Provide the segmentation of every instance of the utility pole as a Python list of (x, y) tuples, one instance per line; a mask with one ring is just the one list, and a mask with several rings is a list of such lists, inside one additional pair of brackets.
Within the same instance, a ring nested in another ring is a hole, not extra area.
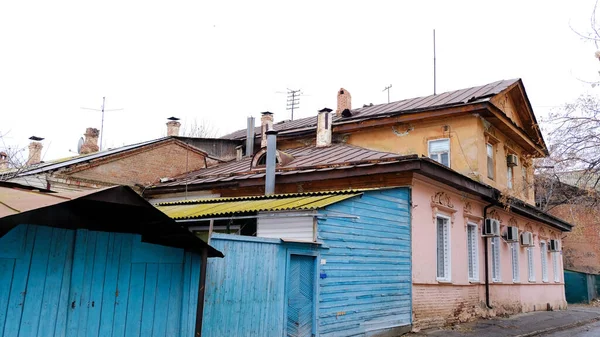
[(433, 29), (433, 68), (434, 72), (433, 79), (433, 90), (435, 96), (436, 94), (436, 51), (436, 46), (435, 29)]
[(103, 102), (101, 108), (102, 109), (96, 109), (81, 107), (81, 109), (91, 110), (96, 111), (101, 111), (101, 120), (100, 137), (100, 141), (99, 148), (100, 152), (102, 150), (103, 132), (104, 112), (107, 111), (116, 111), (123, 110), (122, 108), (118, 109), (115, 109), (105, 110), (105, 97), (103, 97)]
[(388, 103), (390, 103), (390, 90), (392, 86), (392, 84), (389, 84), (391, 85), (385, 87), (383, 90), (384, 91), (386, 91), (387, 89)]
[(301, 89), (295, 90), (289, 89), (288, 87), (287, 98), (287, 103), (286, 110), (291, 110), (291, 120), (295, 119), (294, 118), (294, 110), (299, 108), (299, 96), (302, 94)]

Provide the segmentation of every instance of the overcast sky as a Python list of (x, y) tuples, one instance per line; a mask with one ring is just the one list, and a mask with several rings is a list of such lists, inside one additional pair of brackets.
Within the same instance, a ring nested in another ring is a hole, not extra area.
[(580, 80), (597, 80), (600, 63), (594, 58), (595, 46), (582, 40), (571, 30), (570, 25), (582, 32), (588, 32), (593, 0), (570, 1), (246, 1), (104, 1), (93, 3), (79, 1), (0, 1), (0, 133), (5, 135), (0, 146), (26, 147), (32, 134), (44, 138), (44, 161), (74, 155), (77, 143), (87, 127), (100, 128), (101, 113), (79, 108), (99, 108), (106, 95), (106, 109), (124, 109), (105, 113), (104, 134), (105, 147), (114, 147), (160, 137), (166, 134), (166, 117), (177, 116), (185, 123), (194, 120), (209, 122), (223, 134), (245, 127), (246, 117), (268, 110), (274, 112), (276, 121), (289, 119), (284, 91), (288, 88), (304, 91), (296, 117), (312, 116), (323, 107), (336, 108), (336, 90), (344, 86), (352, 95), (354, 107), (387, 102), (383, 88), (392, 83), (391, 101), (433, 94), (432, 29), (436, 29), (437, 43), (438, 93), (510, 78), (522, 78), (538, 118), (546, 114), (550, 108), (572, 100), (584, 91), (596, 92)]

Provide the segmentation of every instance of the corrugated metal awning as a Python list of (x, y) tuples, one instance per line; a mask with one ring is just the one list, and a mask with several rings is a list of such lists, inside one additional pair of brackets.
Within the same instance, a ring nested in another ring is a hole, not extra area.
[(363, 194), (359, 192), (349, 193), (337, 192), (339, 193), (332, 192), (332, 194), (318, 195), (305, 195), (297, 196), (285, 195), (285, 197), (275, 195), (271, 197), (258, 199), (243, 199), (219, 198), (192, 204), (166, 205), (156, 207), (170, 217), (174, 219), (185, 219), (198, 218), (210, 216), (252, 212), (267, 211), (304, 210), (312, 210), (322, 208), (326, 206)]

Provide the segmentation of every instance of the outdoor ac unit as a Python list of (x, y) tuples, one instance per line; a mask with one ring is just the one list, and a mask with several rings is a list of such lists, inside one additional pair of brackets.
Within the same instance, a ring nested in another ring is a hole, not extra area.
[(518, 228), (514, 226), (509, 226), (507, 227), (506, 240), (508, 242), (518, 242), (518, 237), (519, 239), (518, 232)]
[(509, 154), (507, 157), (507, 166), (511, 167), (518, 166), (519, 164), (519, 160), (517, 156), (518, 155), (513, 154)]
[(552, 252), (559, 252), (560, 250), (560, 245), (558, 240), (550, 240), (549, 243), (549, 250)]
[(500, 236), (500, 224), (498, 220), (494, 219), (485, 219), (485, 223), (483, 227), (483, 231), (482, 236), (487, 237), (491, 237)]
[(534, 246), (533, 238), (533, 234), (530, 232), (523, 232), (521, 235), (521, 245), (523, 246), (530, 247)]

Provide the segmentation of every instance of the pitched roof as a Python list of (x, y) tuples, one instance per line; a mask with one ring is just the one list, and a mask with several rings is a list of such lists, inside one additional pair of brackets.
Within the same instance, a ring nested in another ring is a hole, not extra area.
[[(367, 165), (407, 157), (392, 153), (371, 150), (346, 144), (335, 144), (326, 147), (307, 146), (284, 151), (293, 157), (293, 160), (285, 165), (277, 166), (277, 174), (286, 175), (308, 170), (319, 171), (333, 170), (337, 167), (344, 167), (356, 165)], [(226, 181), (261, 177), (265, 175), (264, 167), (260, 168), (252, 168), (252, 157), (246, 157), (239, 161), (232, 161), (190, 173), (173, 181), (160, 184), (155, 187), (180, 186), (191, 184), (200, 184), (209, 182)]]
[[(185, 144), (184, 142), (173, 137), (164, 137), (129, 145), (88, 154), (59, 159), (29, 166), (22, 169), (15, 175), (18, 177), (27, 176), (60, 169), (74, 165), (91, 161), (97, 159), (108, 157), (114, 155), (128, 151), (135, 150), (150, 145), (170, 140), (173, 140), (180, 143), (185, 146), (195, 147)], [(0, 180), (3, 175), (10, 175), (14, 174), (14, 170), (12, 171), (5, 171), (0, 174)], [(206, 154), (204, 150), (196, 149), (198, 151)]]
[[(472, 104), (488, 101), (495, 95), (503, 91), (521, 79), (511, 79), (509, 80), (502, 80), (483, 85), (426, 96), (422, 97), (412, 98), (390, 103), (367, 106), (361, 108), (351, 109), (352, 117), (341, 117), (333, 116), (333, 124), (339, 124), (344, 122), (406, 113)], [(281, 132), (309, 130), (316, 129), (317, 115), (291, 121), (285, 121), (274, 124), (274, 129)], [(246, 135), (246, 130), (242, 129), (221, 137), (228, 139), (245, 139)], [(255, 134), (260, 136), (260, 126), (255, 128)]]

